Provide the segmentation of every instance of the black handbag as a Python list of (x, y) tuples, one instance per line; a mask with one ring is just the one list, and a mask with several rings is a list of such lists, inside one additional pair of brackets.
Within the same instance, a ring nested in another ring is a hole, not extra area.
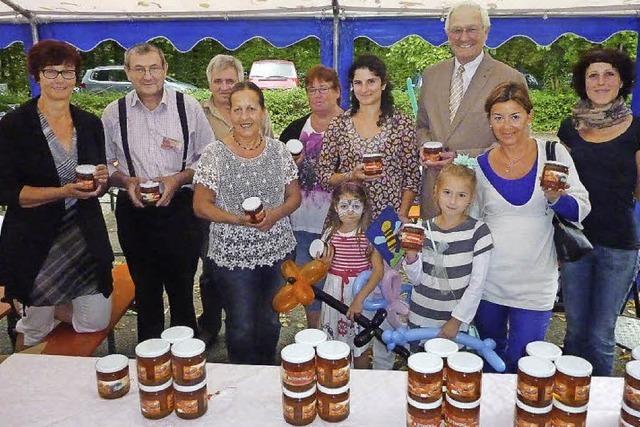
[[(558, 261), (563, 262), (571, 262), (576, 261), (591, 251), (594, 248), (587, 238), (581, 230), (568, 221), (554, 214), (553, 222), (554, 230), (554, 241), (556, 249)], [(555, 148), (556, 141), (547, 141), (546, 146), (546, 154), (547, 160), (556, 161)]]

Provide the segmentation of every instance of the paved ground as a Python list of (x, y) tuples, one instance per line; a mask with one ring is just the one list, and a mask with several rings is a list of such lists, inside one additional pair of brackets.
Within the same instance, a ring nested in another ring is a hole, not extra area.
[[(116, 347), (119, 352), (131, 357), (135, 357), (134, 350), (136, 343), (135, 313), (129, 311), (116, 326)], [(282, 330), (279, 343), (279, 348), (292, 342), (296, 332), (305, 328), (306, 324), (304, 312), (300, 307), (285, 315), (281, 315)], [(640, 344), (640, 320), (632, 319), (619, 325), (618, 333), (627, 339), (621, 340), (631, 346)], [(113, 247), (118, 262), (124, 262), (122, 256), (118, 256), (120, 249), (116, 234), (115, 219), (109, 204), (108, 196), (104, 197), (102, 206)], [(565, 323), (564, 314), (556, 313), (553, 317), (547, 336), (548, 341), (561, 345), (564, 337)], [(228, 362), (226, 348), (224, 344), (224, 326), (219, 338), (209, 351), (208, 358), (209, 362)], [(12, 351), (10, 341), (6, 333), (6, 318), (0, 321), (0, 354), (8, 354)], [(614, 374), (621, 377), (624, 372), (624, 364), (630, 357), (630, 353), (618, 347)], [(199, 289), (196, 281), (194, 292), (194, 301), (197, 313), (201, 312)], [(634, 308), (633, 303), (629, 303), (624, 314), (634, 318)], [(96, 352), (97, 356), (107, 355), (106, 341)], [(168, 308), (165, 312), (166, 319), (164, 324), (169, 325)], [(402, 368), (402, 363), (397, 363), (398, 367)]]

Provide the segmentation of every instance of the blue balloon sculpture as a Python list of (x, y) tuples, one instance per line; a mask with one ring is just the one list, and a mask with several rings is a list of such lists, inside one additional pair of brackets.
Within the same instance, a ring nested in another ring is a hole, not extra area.
[[(404, 327), (393, 330), (387, 330), (383, 332), (382, 337), (383, 342), (387, 345), (387, 349), (391, 351), (397, 346), (403, 346), (411, 342), (434, 338), (438, 336), (440, 328), (434, 328), (430, 327), (409, 329)], [(466, 346), (476, 351), (481, 356), (498, 372), (503, 372), (507, 369), (504, 362), (494, 351), (496, 344), (494, 340), (490, 338), (482, 340), (462, 332), (459, 332), (453, 341), (464, 346)]]
[[(387, 319), (393, 328), (398, 328), (407, 323), (401, 321), (399, 317), (408, 315), (409, 309), (409, 305), (399, 297), (401, 293), (410, 293), (413, 285), (401, 283), (401, 278), (398, 272), (385, 265), (384, 275), (377, 287), (377, 289), (373, 292), (364, 300), (363, 305), (364, 310), (375, 312), (379, 309), (385, 309), (388, 313)], [(371, 270), (365, 270), (359, 274), (354, 281), (352, 288), (353, 297), (357, 295), (369, 279), (371, 275)]]

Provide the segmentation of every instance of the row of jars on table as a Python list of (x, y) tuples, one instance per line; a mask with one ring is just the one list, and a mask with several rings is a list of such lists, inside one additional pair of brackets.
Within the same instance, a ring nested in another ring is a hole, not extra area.
[[(163, 331), (160, 339), (149, 339), (138, 344), (135, 349), (137, 375), (141, 412), (144, 417), (151, 419), (163, 418), (175, 411), (177, 416), (184, 419), (198, 418), (206, 413), (208, 404), (205, 343), (198, 339), (193, 338), (194, 332), (190, 327), (176, 326)], [(96, 363), (98, 394), (104, 399), (117, 399), (127, 394), (130, 388), (129, 361), (125, 355), (113, 354), (99, 359)]]

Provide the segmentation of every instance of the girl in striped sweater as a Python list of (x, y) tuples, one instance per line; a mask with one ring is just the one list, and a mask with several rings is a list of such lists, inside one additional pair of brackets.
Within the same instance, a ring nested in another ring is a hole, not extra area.
[[(330, 339), (339, 340), (350, 345), (354, 358), (354, 368), (369, 368), (369, 358), (367, 346), (359, 348), (354, 346), (353, 339), (359, 331), (359, 327), (353, 320), (353, 316), (362, 312), (364, 299), (373, 291), (383, 275), (383, 261), (381, 256), (369, 243), (364, 233), (370, 221), (370, 210), (364, 187), (355, 182), (346, 182), (337, 187), (333, 193), (327, 220), (327, 228), (322, 238), (327, 244), (327, 249), (320, 259), (331, 265), (324, 286), (324, 291), (348, 305), (349, 310), (346, 316), (326, 305), (322, 305), (320, 317), (320, 326), (328, 335)], [(352, 286), (358, 274), (371, 268), (372, 273), (369, 279), (356, 296), (352, 298)]]
[(422, 253), (407, 250), (404, 262), (404, 269), (414, 286), (411, 296), (409, 319), (409, 327), (440, 327), (440, 337), (453, 339), (460, 329), (466, 330), (474, 317), (482, 295), (493, 244), (490, 231), (486, 224), (469, 216), (468, 210), (473, 200), (476, 183), (476, 177), (473, 168), (475, 160), (464, 156), (459, 156), (454, 163), (445, 167), (437, 177), (433, 195), (441, 213), (423, 224), (426, 232)]

